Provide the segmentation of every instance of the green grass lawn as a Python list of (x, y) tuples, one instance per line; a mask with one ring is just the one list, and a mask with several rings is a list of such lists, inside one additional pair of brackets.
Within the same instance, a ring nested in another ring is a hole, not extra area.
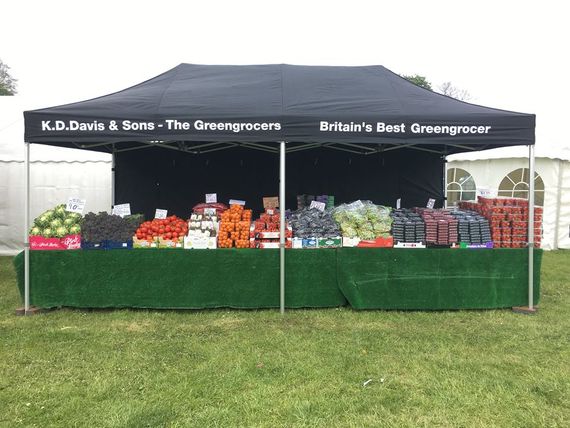
[(507, 310), (440, 312), (357, 312), (349, 309), (293, 310), (282, 316), (276, 310), (248, 311), (222, 310), (177, 312), (132, 310), (101, 311), (61, 310), (30, 317), (14, 317), (14, 309), (20, 305), (11, 258), (0, 258), (0, 427), (37, 426), (83, 427), (234, 426), (412, 427), (425, 426), (527, 427), (570, 426), (570, 252), (545, 252), (542, 271), (542, 299), (538, 316), (524, 316)]

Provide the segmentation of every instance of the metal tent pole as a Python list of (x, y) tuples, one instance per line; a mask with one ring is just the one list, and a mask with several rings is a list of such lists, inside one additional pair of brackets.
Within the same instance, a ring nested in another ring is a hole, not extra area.
[(29, 238), (29, 232), (30, 226), (29, 221), (30, 215), (30, 143), (26, 142), (25, 145), (25, 185), (24, 214), (24, 313), (27, 314), (30, 308), (30, 268), (29, 270), (30, 262), (29, 253), (30, 249)]
[(553, 251), (558, 249), (559, 242), (560, 222), (562, 195), (563, 180), (564, 164), (560, 158), (558, 161), (558, 180), (557, 187), (556, 210), (554, 230), (554, 240)]
[(112, 187), (111, 192), (112, 206), (113, 208), (116, 202), (115, 200), (116, 196), (115, 189), (116, 175), (115, 171), (116, 165), (116, 151), (115, 146), (113, 143), (112, 156), (112, 166), (111, 185)]
[(284, 315), (285, 309), (285, 245), (286, 239), (285, 232), (285, 211), (286, 207), (285, 202), (285, 163), (286, 145), (285, 141), (280, 141), (280, 164), (279, 197), (280, 227), (280, 243), (279, 247), (280, 249), (280, 313)]
[(534, 286), (533, 282), (534, 268), (534, 225), (535, 181), (535, 158), (534, 145), (529, 145), (529, 177), (528, 214), (529, 212), (528, 221), (529, 221), (528, 226), (528, 306), (529, 310), (533, 310), (533, 292)]
[(447, 191), (446, 193), (447, 187), (447, 160), (446, 155), (443, 155), (443, 177), (442, 181), (443, 189), (443, 201), (442, 206), (443, 208), (447, 208)]

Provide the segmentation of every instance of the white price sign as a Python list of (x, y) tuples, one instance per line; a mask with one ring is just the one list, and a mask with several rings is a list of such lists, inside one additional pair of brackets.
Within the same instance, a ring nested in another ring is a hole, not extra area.
[(167, 215), (167, 210), (161, 209), (156, 209), (155, 212), (155, 219), (166, 219)]
[(436, 200), (431, 198), (429, 198), (426, 206), (428, 208), (433, 209), (435, 205)]
[(396, 209), (400, 209), (401, 207), (401, 198), (398, 198), (396, 202)]
[(204, 214), (207, 215), (216, 215), (216, 209), (214, 208), (204, 208)]
[(125, 203), (127, 204), (122, 204), (116, 205), (113, 207), (112, 214), (114, 215), (118, 215), (122, 217), (126, 216), (131, 215), (130, 203)]
[(487, 188), (477, 188), (477, 196), (490, 197), (496, 197), (497, 195), (497, 190), (495, 190)]
[(238, 200), (230, 199), (229, 201), (229, 205), (240, 205), (245, 206), (246, 202), (242, 200)]
[(217, 203), (217, 194), (215, 193), (205, 194), (206, 197), (205, 198), (206, 203)]
[(316, 208), (318, 210), (322, 212), (325, 210), (326, 204), (322, 202), (314, 201), (312, 201), (310, 205), (310, 209)]
[(66, 211), (69, 212), (77, 213), (81, 214), (83, 213), (86, 201), (85, 199), (75, 198), (70, 197), (68, 200), (66, 207)]

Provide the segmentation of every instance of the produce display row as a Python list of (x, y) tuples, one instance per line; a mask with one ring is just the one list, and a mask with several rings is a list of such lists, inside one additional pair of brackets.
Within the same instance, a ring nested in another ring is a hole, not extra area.
[[(527, 245), (528, 207), (523, 200), (512, 198), (481, 198), (476, 202), (461, 202), (458, 209), (433, 209), (427, 208), (395, 209), (360, 200), (327, 209), (331, 196), (322, 195), (307, 205), (307, 195), (302, 195), (303, 204), (294, 212), (286, 211), (285, 248), (378, 247), (421, 247), (518, 248)], [(89, 213), (84, 216), (74, 212), (66, 212), (66, 205), (60, 205), (37, 216), (30, 231), (30, 246), (33, 250), (162, 248), (171, 249), (259, 248), (280, 248), (280, 214), (278, 208), (268, 208), (253, 220), (253, 211), (242, 204), (200, 203), (194, 207), (187, 219), (174, 215), (145, 221), (141, 214), (122, 216), (105, 213)], [(535, 245), (540, 246), (542, 208), (535, 207)]]
[[(491, 234), (491, 238), (496, 247), (507, 248), (522, 248), (527, 246), (528, 240), (528, 229), (529, 213), (528, 202), (526, 199), (514, 198), (489, 198), (479, 196), (477, 202), (469, 202), (463, 201), (459, 203), (459, 208), (476, 213), (487, 219), (490, 225)], [(534, 243), (535, 247), (539, 248), (541, 244), (543, 207), (534, 207)]]

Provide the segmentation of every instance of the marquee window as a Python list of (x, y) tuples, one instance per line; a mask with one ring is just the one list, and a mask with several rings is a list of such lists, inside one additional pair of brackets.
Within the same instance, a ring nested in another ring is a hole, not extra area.
[(454, 206), (458, 201), (465, 200), (476, 200), (476, 185), (474, 179), (468, 171), (460, 168), (451, 168), (447, 170), (447, 184), (446, 188), (447, 206)]
[[(528, 199), (529, 181), (529, 168), (519, 168), (511, 172), (503, 178), (499, 186), (498, 192), (498, 196), (523, 198)], [(544, 183), (539, 174), (535, 172), (535, 205), (542, 206), (544, 205)]]

